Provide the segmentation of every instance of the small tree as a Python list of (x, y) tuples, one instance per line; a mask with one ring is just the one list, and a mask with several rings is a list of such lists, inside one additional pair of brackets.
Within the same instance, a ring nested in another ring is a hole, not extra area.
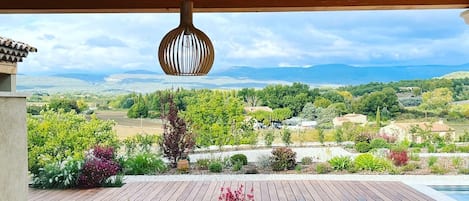
[(320, 128), (319, 128), (318, 129), (318, 137), (319, 141), (323, 146), (324, 144), (325, 137), (324, 130)]
[(283, 128), (282, 135), (282, 140), (287, 146), (291, 144), (291, 132), (290, 130), (285, 128), (284, 130)]
[(267, 131), (264, 135), (265, 144), (270, 147), (271, 145), (272, 147), (272, 144), (275, 138), (274, 131)]
[(338, 145), (339, 144), (343, 142), (343, 133), (342, 128), (339, 128), (335, 130), (335, 139)]
[(162, 101), (161, 106), (161, 118), (163, 121), (163, 137), (160, 143), (160, 147), (162, 148), (164, 156), (169, 160), (172, 167), (176, 167), (177, 162), (178, 160), (187, 158), (188, 152), (192, 149), (195, 144), (194, 137), (192, 133), (187, 131), (187, 126), (185, 120), (179, 117), (178, 116), (178, 110), (175, 104), (171, 95), (169, 95), (167, 100), (169, 104), (169, 110), (167, 114), (165, 112), (165, 105)]
[(381, 118), (380, 109), (378, 106), (376, 113), (376, 120), (377, 128), (380, 128), (381, 126)]

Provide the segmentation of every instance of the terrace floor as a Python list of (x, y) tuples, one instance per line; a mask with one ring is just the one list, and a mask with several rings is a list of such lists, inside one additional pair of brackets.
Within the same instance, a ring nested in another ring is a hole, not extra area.
[(380, 200), (395, 200), (424, 201), (435, 200), (421, 193), (401, 182), (397, 181), (336, 181), (314, 180), (278, 180), (276, 181), (172, 181), (150, 182), (131, 182), (126, 184), (120, 188), (101, 188), (85, 190), (47, 190), (29, 189), (29, 200), (33, 201), (46, 200), (65, 200), (69, 201), (76, 200), (123, 200), (127, 201), (142, 200), (172, 200), (170, 201), (185, 200), (189, 201), (196, 200), (200, 200), (204, 201), (213, 200), (218, 200), (221, 187), (231, 187), (232, 190), (243, 184), (246, 190), (254, 189), (254, 199), (257, 201), (318, 200), (371, 200), (375, 201)]

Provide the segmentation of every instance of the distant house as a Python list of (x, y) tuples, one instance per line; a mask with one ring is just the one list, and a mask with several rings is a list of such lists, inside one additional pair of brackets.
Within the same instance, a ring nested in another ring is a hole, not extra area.
[(244, 107), (245, 112), (248, 113), (259, 111), (265, 111), (270, 112), (274, 111), (269, 107), (265, 106), (259, 106), (255, 107)]
[(300, 127), (305, 128), (315, 128), (317, 125), (317, 121), (302, 121), (299, 125)]
[(336, 117), (333, 119), (333, 123), (334, 127), (342, 126), (344, 124), (342, 123), (350, 122), (352, 123), (365, 125), (368, 121), (367, 120), (367, 116), (362, 114), (347, 114), (345, 115), (340, 117)]
[(421, 136), (417, 136), (412, 134), (411, 129), (417, 127), (423, 130), (428, 130), (433, 134), (437, 134), (441, 137), (446, 138), (453, 142), (456, 138), (456, 134), (454, 130), (442, 121), (439, 121), (434, 123), (426, 122), (404, 123), (396, 123), (394, 122), (389, 125), (384, 127), (380, 129), (379, 133), (389, 135), (395, 137), (399, 141), (403, 141), (406, 139), (412, 142), (421, 143), (423, 141)]

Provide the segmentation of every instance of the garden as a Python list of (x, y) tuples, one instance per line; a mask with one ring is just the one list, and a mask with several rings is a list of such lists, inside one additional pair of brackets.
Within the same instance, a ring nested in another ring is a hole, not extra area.
[[(98, 119), (93, 115), (89, 118), (83, 115), (77, 115), (74, 111), (66, 112), (43, 111), (39, 117), (28, 118), (28, 133), (29, 169), (31, 177), (31, 188), (75, 188), (118, 187), (125, 184), (125, 175), (195, 174), (408, 174), (412, 175), (431, 174), (469, 174), (467, 157), (460, 156), (457, 152), (468, 153), (469, 146), (445, 143), (445, 139), (436, 135), (426, 138), (423, 143), (397, 142), (391, 137), (384, 135), (370, 134), (362, 130), (351, 136), (351, 132), (341, 131), (335, 134), (335, 138), (354, 140), (347, 143), (339, 142), (334, 145), (351, 152), (348, 156), (335, 155), (330, 154), (327, 160), (318, 160), (318, 156), (313, 154), (299, 158), (294, 150), (298, 147), (290, 145), (292, 133), (287, 130), (280, 131), (280, 136), (272, 136), (281, 139), (285, 146), (270, 145), (266, 144), (263, 148), (272, 147), (269, 154), (260, 155), (254, 159), (250, 159), (242, 153), (224, 157), (212, 152), (209, 157), (191, 160), (190, 156), (200, 149), (196, 147), (195, 135), (188, 131), (186, 123), (179, 115), (175, 105), (170, 101), (164, 117), (164, 135), (137, 135), (120, 141), (112, 129), (113, 122)], [(438, 157), (430, 153), (454, 153), (444, 157)], [(332, 143), (326, 144), (322, 141), (318, 146), (328, 148)], [(263, 138), (273, 138), (266, 134)], [(431, 154), (423, 157), (422, 153)]]

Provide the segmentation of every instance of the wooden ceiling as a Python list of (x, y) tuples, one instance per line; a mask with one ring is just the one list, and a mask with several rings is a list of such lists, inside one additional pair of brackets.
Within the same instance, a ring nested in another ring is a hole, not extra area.
[[(347, 10), (384, 10), (407, 9), (440, 9), (469, 8), (469, 0), (194, 0), (194, 10), (197, 12), (276, 12), (299, 11), (324, 11)], [(8, 0), (0, 5), (0, 13), (128, 13), (151, 12), (179, 12), (179, 0)]]

